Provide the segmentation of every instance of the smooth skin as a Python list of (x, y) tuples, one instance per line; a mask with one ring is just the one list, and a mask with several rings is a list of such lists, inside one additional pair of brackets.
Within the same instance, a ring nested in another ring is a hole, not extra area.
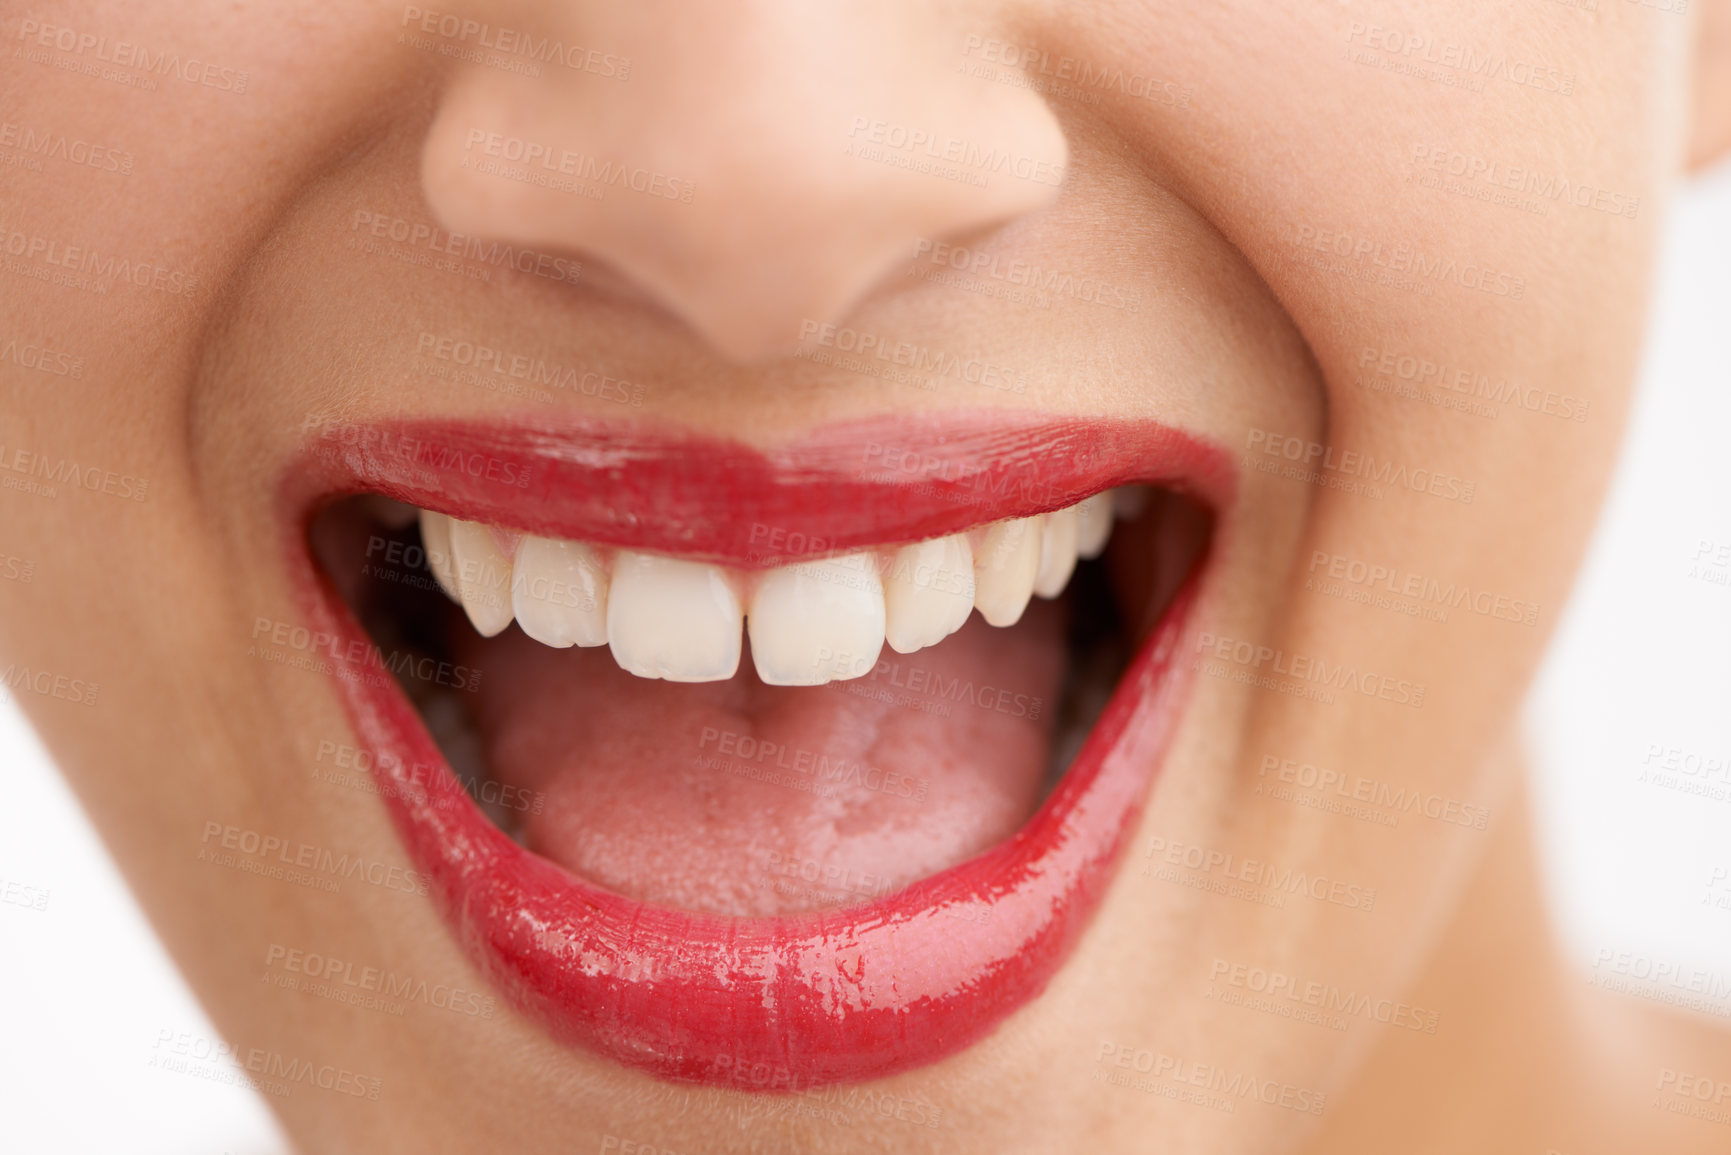
[[(1731, 1078), (1731, 1044), (1708, 1027), (1586, 990), (1546, 937), (1513, 736), (1521, 701), (1576, 570), (1622, 434), (1665, 197), (1686, 161), (1705, 164), (1727, 144), (1725, 2), (1680, 13), (1637, 3), (1194, 5), (988, 3), (465, 3), (445, 12), (593, 48), (604, 62), (535, 76), (454, 62), (400, 5), (48, 3), (0, 12), (4, 120), (131, 155), (127, 173), (55, 158), (0, 169), (1, 269), (2, 334), (78, 358), (78, 378), (0, 361), (0, 445), (149, 483), (0, 493), (8, 549), (36, 565), (0, 602), (4, 660), (101, 686), (94, 705), (18, 692), (166, 943), (226, 1038), (376, 1077), (379, 1099), (312, 1091), (269, 1101), (305, 1151), (609, 1151), (627, 1140), (677, 1151), (1682, 1152), (1723, 1150), (1724, 1128), (1653, 1109), (1655, 1073), (1666, 1067)], [(863, 1090), (941, 1108), (935, 1129), (859, 1108), (793, 1111), (788, 1100), (663, 1084), (560, 1046), (513, 1013), (381, 1015), (259, 984), (272, 945), (315, 951), (472, 990), (485, 990), (426, 899), (371, 885), (316, 892), (199, 861), (211, 821), (401, 863), (404, 856), (378, 800), (313, 779), (318, 743), (354, 740), (326, 679), (255, 657), (254, 622), (299, 620), (282, 562), (275, 486), (312, 427), (395, 416), (631, 416), (768, 445), (825, 421), (964, 405), (1160, 418), (1218, 442), (1244, 464), (1197, 630), (1383, 674), (1405, 690), (1321, 702), (1202, 673), (1124, 866), (1079, 948), (1047, 992), (978, 1047)], [(986, 357), (1018, 370), (1021, 392), (957, 383), (926, 391), (789, 356), (814, 320)], [(428, 372), (423, 333), (531, 351), (643, 385), (641, 409), (581, 396), (524, 402)], [(1207, 998), (1218, 961), (1298, 976), (1437, 1012), (1435, 1035), (1356, 1020), (1341, 1032)], [(1437, 821), (1357, 822), (1258, 792), (1271, 756), (1490, 809), (1486, 830)], [(1434, 622), (1306, 588), (1316, 557), (1366, 560), (1538, 607), (1532, 625), (1459, 609)], [(921, 237), (1125, 290), (1130, 310), (1061, 295), (1042, 308), (907, 273)], [(1123, 1052), (1149, 1051), (1327, 1096), (1320, 1116), (1242, 1100), (1233, 1111), (1107, 1082)], [(1375, 904), (1295, 897), (1275, 908), (1143, 873), (1176, 844), (1307, 871)], [(649, 170), (692, 199), (610, 188), (602, 199), (509, 178), (482, 166), (491, 132)], [(583, 261), (579, 285), (439, 257), (388, 233), (399, 218)], [(1465, 414), (1392, 389), (1383, 353), (1517, 383), (1540, 403)], [(896, 128), (1022, 156), (1028, 169), (977, 183), (907, 167)], [(1496, 204), (1486, 179), (1447, 177), (1455, 155), (1595, 189), (1585, 203)], [(1417, 483), (1355, 493), (1349, 466), (1310, 482), (1280, 472), (1311, 445), (1402, 464)], [(183, 61), (145, 90), (94, 60), (122, 40)], [(149, 270), (99, 284), (47, 280), (93, 251)], [(1001, 45), (1038, 46), (1053, 73), (1009, 67)]]

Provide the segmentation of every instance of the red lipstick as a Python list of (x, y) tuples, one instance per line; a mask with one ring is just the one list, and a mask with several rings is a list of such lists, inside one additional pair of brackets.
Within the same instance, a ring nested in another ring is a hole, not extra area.
[[(459, 943), (513, 1005), (563, 1040), (664, 1078), (773, 1091), (872, 1079), (930, 1063), (973, 1044), (1046, 987), (1094, 911), (1163, 756), (1189, 682), (1179, 648), (1206, 561), (1199, 562), (1135, 658), (1072, 766), (1024, 826), (1010, 840), (894, 894), (845, 910), (770, 918), (733, 918), (652, 906), (606, 891), (514, 843), (481, 813), (446, 767), (430, 786), (400, 782), (380, 795)], [(346, 643), (371, 644), (309, 554), (305, 526), (320, 505), (348, 493), (374, 491), (458, 517), (533, 532), (758, 568), (817, 553), (928, 538), (988, 521), (1060, 508), (1116, 483), (1153, 482), (1225, 508), (1234, 482), (1224, 452), (1152, 421), (1038, 420), (998, 412), (845, 424), (772, 450), (634, 425), (574, 423), (554, 433), (500, 424), (415, 423), (321, 426), (282, 486), (291, 560), (311, 625)], [(395, 685), (339, 677), (334, 681), (359, 739), (381, 753), (376, 772), (390, 780), (414, 766), (446, 765), (412, 705)]]
[(319, 423), (293, 497), (366, 489), (454, 516), (562, 538), (683, 556), (746, 569), (769, 567), (822, 553), (932, 538), (990, 521), (1060, 508), (1114, 485), (1136, 480), (1197, 495), (1216, 509), (1233, 483), (1227, 457), (1170, 426), (1147, 421), (1055, 420), (1001, 412), (971, 412), (961, 415), (880, 418), (821, 429), (796, 443), (766, 450), (695, 434), (672, 435), (634, 422), (577, 422), (552, 433), (525, 426), (425, 422), (392, 424)]

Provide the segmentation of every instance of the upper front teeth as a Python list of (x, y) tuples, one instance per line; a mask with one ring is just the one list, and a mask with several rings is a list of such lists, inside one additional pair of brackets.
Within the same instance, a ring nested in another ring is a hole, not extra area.
[(960, 628), (974, 608), (994, 627), (1018, 622), (1033, 594), (1055, 598), (1065, 588), (1079, 557), (1098, 557), (1110, 535), (1116, 491), (1106, 491), (1065, 509), (893, 548), (797, 562), (754, 574), (683, 559), (504, 531), (422, 509), (420, 516), (423, 541), (434, 576), (484, 637), (501, 633), (514, 618), (528, 636), (553, 647), (608, 645), (618, 665), (636, 676), (686, 682), (726, 680), (738, 667), (742, 618), (759, 678), (771, 685), (816, 685), (863, 676), (874, 669), (884, 643), (904, 654), (935, 644)]
[(747, 627), (758, 677), (770, 685), (818, 685), (863, 674), (875, 667), (886, 633), (886, 601), (873, 554), (860, 553), (779, 567), (761, 575), (750, 604)]
[(684, 682), (704, 682), (730, 679), (738, 668), (742, 612), (731, 577), (719, 567), (671, 557), (621, 550), (616, 554), (608, 594), (606, 630), (612, 655), (621, 668), (637, 676)]

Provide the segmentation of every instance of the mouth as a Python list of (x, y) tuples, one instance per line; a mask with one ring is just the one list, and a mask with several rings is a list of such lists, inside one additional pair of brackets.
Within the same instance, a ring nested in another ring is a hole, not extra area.
[(1104, 892), (1159, 767), (1189, 683), (1179, 644), (1203, 587), (1215, 522), (1234, 485), (1225, 453), (1169, 426), (1147, 421), (1018, 417), (1001, 411), (848, 423), (767, 449), (639, 424), (576, 422), (555, 431), (507, 424), (313, 422), (281, 488), (290, 563), (309, 624), (394, 823), (458, 943), (508, 1000), (558, 1038), (662, 1078), (760, 1091), (881, 1078), (964, 1050), (1039, 995), (1073, 948)]

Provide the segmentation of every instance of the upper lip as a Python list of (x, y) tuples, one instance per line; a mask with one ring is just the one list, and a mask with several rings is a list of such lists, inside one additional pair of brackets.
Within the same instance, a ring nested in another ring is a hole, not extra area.
[(344, 492), (370, 490), (452, 516), (548, 536), (671, 554), (746, 569), (765, 568), (825, 553), (931, 538), (991, 521), (1061, 508), (1116, 484), (1141, 481), (1194, 493), (1215, 509), (1224, 508), (1233, 481), (1228, 459), (1195, 437), (1148, 420), (1047, 417), (992, 410), (878, 418), (821, 428), (798, 441), (760, 450), (738, 442), (617, 421), (571, 421), (555, 431), (527, 424), (432, 421), (316, 423), (286, 496), (297, 519), (310, 502)]
[[(1175, 655), (1202, 577), (1195, 572), (1130, 667), (1069, 772), (1018, 834), (970, 860), (863, 906), (818, 914), (742, 920), (649, 906), (600, 889), (510, 841), (468, 799), (401, 690), (369, 679), (334, 679), (358, 737), (378, 753), (377, 772), (393, 778), (418, 765), (441, 767), (431, 788), (380, 791), (402, 837), (469, 958), (518, 1006), (560, 1037), (661, 1076), (764, 1089), (878, 1078), (969, 1046), (1045, 987), (1095, 907), (1158, 765), (1187, 679)], [(377, 492), (460, 518), (755, 569), (822, 552), (928, 538), (988, 521), (1060, 508), (1115, 484), (1144, 481), (1190, 492), (1216, 510), (1227, 508), (1235, 478), (1224, 452), (1170, 426), (1147, 420), (1044, 417), (995, 411), (876, 419), (824, 428), (771, 450), (634, 423), (573, 422), (554, 431), (506, 422), (327, 422), (314, 429), (280, 486), (291, 571), (312, 626), (348, 643), (371, 644), (308, 552), (305, 525), (316, 507), (347, 492)]]

